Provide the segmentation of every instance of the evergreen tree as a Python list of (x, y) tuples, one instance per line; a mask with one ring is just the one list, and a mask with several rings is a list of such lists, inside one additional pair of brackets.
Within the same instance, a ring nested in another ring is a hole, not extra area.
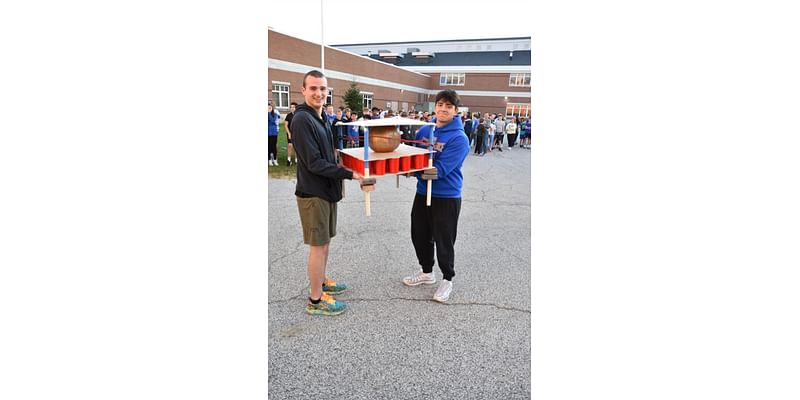
[(363, 104), (363, 97), (358, 87), (355, 82), (352, 82), (349, 88), (345, 93), (343, 97), (346, 107), (350, 108), (354, 112), (359, 114), (362, 112)]

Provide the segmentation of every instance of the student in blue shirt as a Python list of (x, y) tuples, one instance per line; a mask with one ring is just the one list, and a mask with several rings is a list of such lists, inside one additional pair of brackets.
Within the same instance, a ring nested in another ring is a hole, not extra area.
[(279, 129), (278, 124), (280, 117), (278, 113), (274, 110), (272, 102), (269, 102), (268, 109), (268, 144), (269, 166), (278, 166), (277, 157), (277, 142)]
[[(455, 274), (454, 267), (454, 244), (456, 239), (458, 218), (460, 213), (463, 178), (461, 168), (470, 148), (460, 117), (456, 118), (460, 101), (458, 94), (452, 90), (439, 91), (435, 99), (435, 119), (433, 168), (415, 174), (418, 180), (411, 215), (411, 237), (421, 270), (401, 280), (406, 286), (413, 286), (424, 284), (432, 284), (436, 282), (433, 272), (434, 252), (443, 276), (442, 280), (432, 299), (443, 303), (448, 301), (453, 287), (452, 280)], [(426, 141), (430, 136), (431, 126), (425, 126), (417, 131), (416, 139)], [(432, 184), (431, 206), (426, 205), (427, 184), (430, 179)]]

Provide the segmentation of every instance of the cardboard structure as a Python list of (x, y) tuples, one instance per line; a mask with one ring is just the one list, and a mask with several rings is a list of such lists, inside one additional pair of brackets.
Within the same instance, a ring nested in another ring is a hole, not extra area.
[[(339, 149), (344, 166), (360, 173), (367, 179), (371, 176), (396, 175), (399, 183), (399, 174), (420, 171), (433, 167), (433, 149), (427, 149), (401, 144), (392, 152), (376, 152), (370, 149), (368, 145), (364, 147), (347, 149)], [(434, 123), (399, 117), (359, 121), (343, 123), (339, 125), (365, 127), (364, 143), (369, 144), (369, 128), (381, 126), (428, 125), (435, 126)], [(365, 207), (366, 215), (370, 216), (370, 192), (373, 188), (374, 182), (374, 177), (370, 184), (362, 185), (365, 196)], [(432, 183), (429, 179), (427, 189), (427, 205), (430, 206)], [(433, 143), (433, 133), (436, 128), (432, 128), (430, 134), (428, 143)]]

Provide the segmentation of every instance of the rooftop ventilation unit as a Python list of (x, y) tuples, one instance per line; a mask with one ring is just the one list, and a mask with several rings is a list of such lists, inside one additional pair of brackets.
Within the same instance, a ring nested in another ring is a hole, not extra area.
[(378, 55), (382, 58), (396, 58), (401, 57), (402, 59), (403, 55), (402, 54), (391, 52), (382, 52)]
[(403, 58), (403, 55), (398, 53), (392, 52), (388, 50), (379, 50), (378, 52), (381, 60), (387, 62), (394, 64), (398, 64), (396, 63)]
[(430, 63), (431, 59), (436, 55), (433, 54), (435, 53), (418, 51), (419, 52), (412, 52), (411, 54), (418, 64), (426, 64)]

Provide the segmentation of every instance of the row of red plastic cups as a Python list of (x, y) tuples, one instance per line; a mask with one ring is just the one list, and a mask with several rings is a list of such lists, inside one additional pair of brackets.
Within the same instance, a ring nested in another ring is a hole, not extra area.
[[(426, 167), (428, 156), (427, 154), (416, 154), (418, 155), (403, 156), (398, 158), (394, 158), (379, 160), (373, 160), (369, 161), (369, 165), (370, 175), (384, 175), (387, 171), (390, 173), (396, 173), (410, 170), (411, 169), (420, 169)], [(363, 174), (364, 170), (364, 161), (343, 153), (343, 162), (344, 166)]]

